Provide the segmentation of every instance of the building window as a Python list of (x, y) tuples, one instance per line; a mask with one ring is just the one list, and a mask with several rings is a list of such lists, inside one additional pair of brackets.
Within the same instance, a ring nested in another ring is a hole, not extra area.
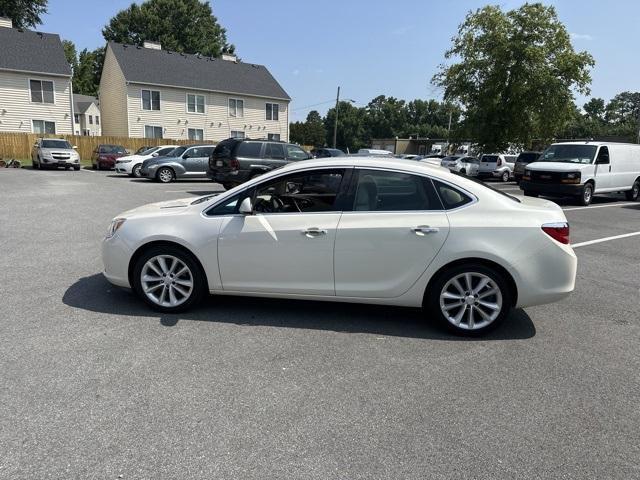
[(268, 140), (275, 141), (280, 141), (280, 134), (276, 134), (270, 133), (268, 135)]
[(205, 113), (205, 95), (187, 94), (187, 113)]
[(163, 138), (163, 128), (159, 126), (155, 126), (145, 125), (145, 138)]
[(189, 128), (188, 131), (188, 139), (191, 140), (200, 140), (200, 141), (204, 139), (204, 133), (203, 129), (195, 129)]
[(93, 117), (92, 115), (88, 115), (88, 118), (89, 124), (93, 124)]
[(244, 117), (244, 101), (240, 99), (229, 98), (229, 116), (234, 117), (240, 118)]
[(240, 139), (244, 139), (245, 137), (245, 132), (243, 131), (233, 131), (232, 129), (231, 133), (231, 137), (233, 138)]
[(45, 103), (54, 104), (54, 86), (52, 81), (30, 80), (31, 101), (37, 103)]
[(99, 117), (97, 114), (95, 117), (95, 121), (96, 125), (100, 125)]
[(266, 120), (272, 120), (277, 121), (279, 118), (279, 104), (271, 103), (266, 103)]
[(33, 133), (40, 134), (56, 134), (55, 122), (40, 120), (32, 120)]
[(142, 90), (142, 110), (160, 110), (160, 91), (152, 90)]
[(79, 124), (80, 122), (80, 115), (78, 114), (74, 114), (74, 120), (76, 124)]

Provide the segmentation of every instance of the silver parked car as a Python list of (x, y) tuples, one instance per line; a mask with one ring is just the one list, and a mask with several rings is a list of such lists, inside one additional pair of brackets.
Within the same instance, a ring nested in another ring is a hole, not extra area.
[(477, 176), (479, 169), (479, 161), (476, 157), (457, 155), (445, 157), (441, 160), (441, 166), (448, 168), (451, 171), (472, 176)]
[(76, 150), (77, 147), (73, 146), (67, 141), (63, 139), (51, 138), (38, 138), (34, 144), (32, 150), (32, 165), (34, 169), (56, 168), (61, 167), (68, 169), (72, 168), (76, 171), (80, 169), (80, 156)]
[(140, 175), (144, 177), (164, 183), (168, 183), (177, 179), (184, 178), (206, 178), (209, 158), (216, 145), (209, 144), (207, 145), (188, 145), (176, 148), (167, 156), (150, 158), (143, 161), (140, 170)]
[(516, 155), (502, 154), (485, 154), (480, 157), (480, 165), (478, 175), (481, 178), (485, 178), (492, 177), (507, 182), (512, 178), (517, 157)]

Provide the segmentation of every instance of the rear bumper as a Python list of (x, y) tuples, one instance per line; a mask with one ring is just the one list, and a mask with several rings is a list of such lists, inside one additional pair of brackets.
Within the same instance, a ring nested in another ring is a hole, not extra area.
[(214, 181), (218, 183), (225, 184), (239, 185), (245, 182), (249, 179), (251, 171), (246, 170), (231, 170), (226, 172), (214, 171), (207, 171), (207, 177)]
[(537, 194), (565, 196), (578, 196), (582, 195), (584, 185), (580, 184), (545, 184), (522, 180), (519, 185), (521, 190)]

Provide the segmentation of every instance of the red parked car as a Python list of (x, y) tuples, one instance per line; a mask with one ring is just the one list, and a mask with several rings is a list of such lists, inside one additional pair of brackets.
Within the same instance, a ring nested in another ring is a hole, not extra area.
[(93, 151), (91, 159), (93, 169), (114, 169), (116, 159), (128, 154), (124, 147), (120, 145), (101, 144)]

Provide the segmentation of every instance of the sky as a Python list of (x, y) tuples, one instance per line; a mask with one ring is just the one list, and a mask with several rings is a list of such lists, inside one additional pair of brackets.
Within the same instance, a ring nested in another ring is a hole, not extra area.
[[(512, 0), (491, 2), (467, 0), (271, 0), (267, 2), (256, 0), (212, 0), (210, 4), (221, 25), (227, 29), (227, 38), (243, 61), (266, 65), (292, 98), (290, 121), (303, 120), (311, 109), (315, 109), (323, 113), (335, 103), (336, 89), (341, 85), (341, 98), (353, 100), (357, 106), (364, 106), (379, 94), (407, 100), (441, 98), (441, 93), (430, 82), (466, 13), (490, 3), (498, 4), (505, 9), (516, 8), (525, 2)], [(591, 96), (609, 99), (620, 91), (640, 91), (640, 71), (638, 33), (640, 26), (640, 0), (560, 0), (543, 2), (554, 5), (570, 33), (575, 50), (587, 50), (594, 56), (596, 64), (592, 72)], [(84, 48), (94, 49), (105, 44), (100, 31), (111, 17), (131, 4), (133, 0), (49, 0), (48, 11), (37, 30), (54, 33), (75, 43), (79, 51)], [(581, 105), (589, 98), (577, 97), (577, 103)]]

